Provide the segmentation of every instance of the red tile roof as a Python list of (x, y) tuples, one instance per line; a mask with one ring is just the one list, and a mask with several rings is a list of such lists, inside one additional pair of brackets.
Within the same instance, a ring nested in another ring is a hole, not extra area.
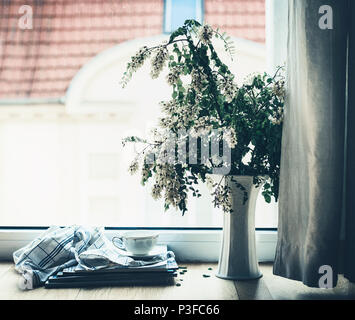
[(242, 38), (258, 42), (265, 42), (265, 0), (205, 0), (205, 21), (214, 27), (218, 27), (223, 31), (224, 31), (231, 36)]
[[(0, 10), (0, 99), (15, 98), (35, 98), (46, 97), (50, 98), (64, 96), (71, 80), (83, 65), (100, 52), (119, 43), (134, 38), (162, 34), (163, 10), (163, 0), (112, 0), (108, 1), (96, 0), (29, 0), (25, 2), (21, 0), (2, 0)], [(265, 38), (264, 0), (205, 0), (205, 21), (232, 35), (256, 41), (263, 42)], [(33, 29), (22, 29), (18, 27), (19, 19), (23, 14), (18, 12), (23, 3), (31, 6), (33, 11)]]

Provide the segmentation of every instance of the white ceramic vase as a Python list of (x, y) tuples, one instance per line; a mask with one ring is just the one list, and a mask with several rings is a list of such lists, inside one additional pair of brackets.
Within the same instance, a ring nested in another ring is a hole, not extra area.
[[(259, 269), (256, 253), (255, 226), (255, 212), (257, 196), (262, 185), (256, 187), (253, 183), (253, 176), (226, 176), (226, 183), (231, 187), (233, 211), (232, 213), (224, 213), (223, 236), (219, 260), (218, 269), (216, 276), (223, 279), (240, 280), (247, 280), (260, 278), (262, 274)], [(248, 194), (248, 200), (243, 204), (244, 192), (236, 186), (232, 179), (235, 180), (244, 187)]]

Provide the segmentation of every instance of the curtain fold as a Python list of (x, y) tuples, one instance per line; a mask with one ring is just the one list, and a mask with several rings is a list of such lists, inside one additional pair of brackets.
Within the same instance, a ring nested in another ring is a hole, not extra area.
[(349, 47), (348, 72), (348, 97), (347, 120), (347, 154), (346, 177), (346, 207), (345, 234), (346, 232), (345, 241), (344, 274), (351, 282), (355, 282), (355, 20), (355, 1), (350, 1), (349, 11), (351, 19), (350, 18)]
[[(280, 182), (278, 239), (273, 274), (292, 279), (298, 280), (311, 287), (319, 287), (319, 280), (322, 275), (320, 268), (326, 265), (333, 269), (333, 286), (335, 286), (339, 269), (340, 234), (342, 215), (345, 131), (348, 43), (348, 37), (350, 29), (349, 8), (351, 0), (328, 0), (326, 4), (333, 9), (333, 29), (322, 29), (319, 25), (320, 17), (319, 8), (325, 4), (323, 0), (289, 0), (289, 24), (287, 70), (288, 95), (286, 100), (282, 147)], [(354, 232), (354, 196), (347, 202), (346, 215), (347, 237), (354, 237), (349, 233)], [(349, 135), (348, 145), (347, 169), (351, 171), (354, 167), (354, 147)], [(350, 117), (355, 117), (349, 107), (349, 134), (354, 134)], [(346, 246), (347, 255), (355, 255), (353, 244)], [(349, 268), (348, 275), (355, 269), (348, 264), (354, 263), (353, 258), (347, 258), (346, 263)], [(348, 194), (355, 189), (354, 182), (349, 180), (347, 184)], [(351, 75), (349, 85), (355, 86)], [(349, 94), (349, 102), (355, 99)], [(355, 241), (348, 238), (347, 242)]]

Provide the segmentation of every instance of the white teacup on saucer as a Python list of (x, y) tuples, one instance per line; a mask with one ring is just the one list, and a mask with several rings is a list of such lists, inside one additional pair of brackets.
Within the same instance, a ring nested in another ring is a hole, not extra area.
[(120, 239), (124, 245), (126, 250), (135, 255), (144, 255), (149, 253), (156, 246), (159, 235), (157, 233), (145, 230), (133, 230), (124, 233), (120, 236), (112, 238), (112, 242), (115, 239)]

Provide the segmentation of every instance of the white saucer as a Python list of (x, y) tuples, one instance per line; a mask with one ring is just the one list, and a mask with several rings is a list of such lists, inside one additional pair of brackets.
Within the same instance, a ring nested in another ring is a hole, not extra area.
[(120, 254), (131, 257), (138, 258), (146, 259), (148, 258), (152, 258), (156, 256), (166, 252), (166, 246), (160, 246), (159, 245), (157, 246), (146, 254), (135, 254), (125, 250), (117, 248)]

